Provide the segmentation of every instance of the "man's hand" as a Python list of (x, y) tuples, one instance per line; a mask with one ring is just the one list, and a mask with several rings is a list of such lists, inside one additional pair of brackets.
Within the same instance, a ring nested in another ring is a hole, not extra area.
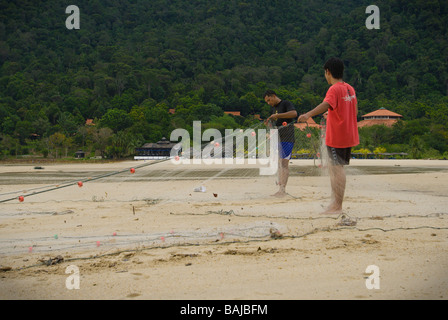
[(268, 125), (270, 121), (273, 121), (277, 119), (277, 117), (278, 119), (277, 114), (273, 114), (267, 118), (264, 122), (265, 125)]
[(324, 101), (312, 110), (304, 114), (299, 116), (297, 121), (300, 122), (305, 122), (311, 117), (327, 112), (330, 107), (330, 105), (328, 102)]
[(297, 122), (306, 122), (310, 117), (308, 113), (307, 113), (300, 115), (298, 118)]

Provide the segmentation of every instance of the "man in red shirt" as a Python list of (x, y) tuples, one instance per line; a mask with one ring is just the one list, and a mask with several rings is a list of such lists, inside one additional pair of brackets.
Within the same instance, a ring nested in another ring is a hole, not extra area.
[(349, 164), (351, 155), (351, 148), (359, 144), (359, 139), (357, 123), (357, 115), (358, 111), (356, 94), (354, 88), (343, 81), (344, 64), (339, 58), (331, 58), (324, 64), (325, 77), (330, 87), (323, 102), (311, 111), (299, 116), (298, 122), (306, 122), (309, 118), (323, 113), (328, 111), (325, 142), (327, 147), (330, 160), (329, 169), (332, 193), (332, 201), (323, 214), (341, 214), (346, 182), (346, 178), (344, 166)]

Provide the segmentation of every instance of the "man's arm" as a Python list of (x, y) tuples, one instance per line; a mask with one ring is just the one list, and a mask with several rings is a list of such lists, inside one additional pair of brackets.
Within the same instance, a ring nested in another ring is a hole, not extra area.
[(296, 110), (292, 110), (284, 113), (272, 114), (267, 120), (287, 119), (298, 117), (297, 116), (297, 112)]
[(324, 101), (312, 110), (304, 114), (299, 116), (298, 121), (299, 122), (306, 122), (308, 119), (325, 112), (330, 108), (330, 104), (328, 102)]

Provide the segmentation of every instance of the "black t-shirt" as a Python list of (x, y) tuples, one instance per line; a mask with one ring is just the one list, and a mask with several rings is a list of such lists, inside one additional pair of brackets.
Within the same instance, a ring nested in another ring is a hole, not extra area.
[[(295, 142), (294, 133), (294, 126), (293, 124), (296, 120), (296, 118), (287, 118), (289, 119), (282, 118), (278, 118), (274, 124), (277, 127), (279, 136), (281, 142)], [(286, 100), (281, 100), (277, 105), (271, 108), (271, 113), (274, 114), (278, 113), (278, 114), (296, 110), (294, 106), (290, 101)], [(286, 126), (283, 125), (284, 122), (286, 122)]]

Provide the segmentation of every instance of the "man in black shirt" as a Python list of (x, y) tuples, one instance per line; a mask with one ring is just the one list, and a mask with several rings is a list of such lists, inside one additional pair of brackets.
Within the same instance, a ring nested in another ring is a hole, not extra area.
[(281, 100), (274, 91), (268, 90), (264, 93), (263, 97), (267, 104), (271, 106), (271, 111), (272, 115), (266, 120), (266, 123), (271, 122), (278, 130), (280, 154), (278, 181), (279, 187), (279, 191), (272, 196), (282, 197), (287, 194), (285, 190), (289, 175), (289, 159), (291, 159), (292, 150), (295, 142), (294, 133), (294, 124), (297, 116), (297, 112), (293, 104), (287, 100)]

